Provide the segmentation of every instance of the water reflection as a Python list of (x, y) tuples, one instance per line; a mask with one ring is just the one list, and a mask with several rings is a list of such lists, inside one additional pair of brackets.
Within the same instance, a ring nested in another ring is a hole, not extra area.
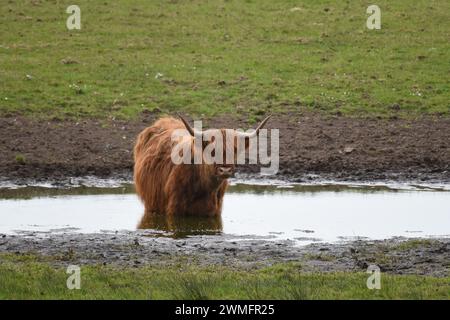
[[(274, 239), (293, 239), (302, 244), (321, 240), (332, 242), (357, 237), (367, 237), (371, 239), (384, 239), (396, 236), (413, 237), (448, 236), (450, 223), (449, 207), (450, 199), (450, 192), (435, 190), (395, 190), (376, 187), (334, 186), (287, 186), (241, 185), (237, 184), (230, 187), (225, 196), (222, 217), (211, 218), (151, 216), (138, 226), (148, 235), (179, 238), (195, 235), (215, 235), (226, 234), (249, 238), (262, 236)], [(143, 215), (143, 207), (134, 192), (132, 184), (118, 188), (97, 188), (81, 187), (70, 189), (61, 189), (37, 187), (14, 189), (0, 189), (0, 233), (14, 233), (18, 230), (41, 232), (81, 232), (85, 233), (112, 232), (126, 230), (134, 231)]]
[(222, 233), (223, 228), (222, 223), (222, 219), (220, 216), (216, 217), (203, 217), (181, 216), (171, 216), (151, 214), (146, 214), (137, 227), (140, 229), (146, 229), (159, 230), (168, 232), (170, 237), (177, 238), (181, 238), (192, 235), (217, 235)]

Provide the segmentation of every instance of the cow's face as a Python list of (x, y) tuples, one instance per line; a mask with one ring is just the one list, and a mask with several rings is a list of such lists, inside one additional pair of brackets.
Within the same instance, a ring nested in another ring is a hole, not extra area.
[[(207, 147), (208, 146), (214, 149), (211, 153), (213, 157), (214, 172), (215, 176), (219, 179), (225, 179), (234, 176), (236, 160), (237, 159), (236, 150), (237, 150), (236, 143), (235, 130), (225, 129), (217, 130), (213, 130), (216, 136), (212, 136), (207, 143)], [(218, 139), (221, 139), (221, 143), (218, 143)]]
[(211, 129), (202, 131), (202, 134), (195, 134), (192, 145), (193, 151), (191, 154), (193, 163), (195, 163), (195, 156), (199, 154), (201, 155), (202, 165), (208, 172), (219, 180), (221, 180), (232, 177), (234, 174), (237, 156), (236, 155), (236, 148), (235, 131), (228, 129)]
[(201, 152), (204, 165), (207, 166), (211, 173), (218, 179), (225, 179), (233, 176), (234, 174), (236, 164), (239, 150), (239, 139), (243, 144), (244, 148), (248, 148), (248, 139), (259, 134), (259, 131), (264, 125), (270, 117), (265, 118), (253, 133), (244, 133), (231, 129), (211, 129), (202, 131), (198, 131), (192, 128), (183, 117), (179, 116), (188, 131), (194, 139), (192, 140), (202, 141), (202, 143), (194, 143), (194, 149), (202, 148), (200, 150), (196, 150), (196, 152)]

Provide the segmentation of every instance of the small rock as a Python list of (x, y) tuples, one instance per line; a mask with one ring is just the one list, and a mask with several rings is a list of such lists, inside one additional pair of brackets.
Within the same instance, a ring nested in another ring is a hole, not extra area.
[(354, 150), (354, 148), (349, 146), (348, 146), (344, 148), (344, 152), (348, 154), (349, 153), (353, 152)]
[(61, 62), (63, 64), (76, 64), (80, 63), (78, 61), (71, 58), (64, 58), (66, 59), (62, 59)]

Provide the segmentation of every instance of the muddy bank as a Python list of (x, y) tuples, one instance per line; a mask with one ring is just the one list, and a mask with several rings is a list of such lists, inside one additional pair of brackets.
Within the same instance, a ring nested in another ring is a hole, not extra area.
[(71, 264), (95, 264), (136, 267), (150, 265), (194, 264), (203, 266), (216, 265), (224, 265), (236, 268), (257, 268), (283, 262), (296, 262), (302, 272), (326, 272), (341, 271), (345, 272), (366, 271), (368, 266), (374, 264), (380, 267), (381, 271), (394, 274), (405, 274), (426, 275), (439, 277), (448, 276), (450, 265), (450, 239), (396, 239), (373, 241), (357, 240), (332, 244), (317, 243), (305, 246), (294, 246), (292, 241), (271, 241), (265, 238), (248, 240), (231, 235), (215, 236), (197, 236), (180, 239), (166, 238), (163, 233), (159, 237), (143, 232), (120, 232), (113, 234), (89, 234), (59, 233), (41, 234), (32, 232), (15, 235), (0, 235), (0, 252), (20, 255), (27, 254), (36, 254), (44, 260), (59, 266)]
[[(280, 132), (280, 170), (277, 178), (288, 178), (295, 181), (308, 181), (320, 178), (351, 181), (374, 180), (387, 180), (450, 181), (450, 118), (424, 118), (412, 120), (394, 119), (354, 119), (338, 116), (325, 116), (301, 112), (286, 114), (277, 114), (267, 124), (267, 128), (278, 128)], [(62, 121), (58, 120), (40, 121), (22, 117), (0, 117), (0, 179), (5, 180), (33, 179), (43, 181), (64, 179), (68, 177), (88, 176), (130, 178), (133, 166), (132, 149), (136, 135), (158, 117), (158, 113), (142, 114), (141, 119), (132, 121), (98, 120)], [(223, 116), (207, 120), (205, 127), (249, 128), (253, 126), (244, 119), (236, 120), (229, 116)], [(243, 166), (240, 171), (246, 173), (258, 172), (257, 168)]]

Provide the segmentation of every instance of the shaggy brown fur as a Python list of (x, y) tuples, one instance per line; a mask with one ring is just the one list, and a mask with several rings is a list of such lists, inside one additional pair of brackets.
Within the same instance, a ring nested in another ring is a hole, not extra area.
[[(177, 141), (171, 141), (172, 134), (175, 129), (185, 129), (184, 124), (179, 120), (172, 118), (161, 118), (151, 126), (145, 129), (139, 134), (134, 150), (134, 179), (137, 193), (145, 205), (145, 213), (140, 225), (145, 225), (150, 216), (156, 214), (176, 215), (219, 216), (221, 213), (223, 197), (228, 184), (227, 180), (216, 175), (217, 167), (213, 164), (174, 164), (171, 159), (172, 146), (180, 142), (190, 144), (191, 149), (195, 149), (194, 138), (188, 134)], [(224, 134), (227, 130), (221, 130)]]
[[(181, 121), (170, 117), (161, 118), (151, 126), (143, 130), (138, 136), (134, 149), (134, 180), (137, 193), (145, 205), (145, 212), (140, 224), (142, 228), (152, 224), (152, 219), (157, 215), (165, 215), (166, 217), (185, 216), (220, 217), (224, 194), (228, 185), (227, 178), (233, 174), (238, 152), (238, 142), (243, 141), (246, 151), (249, 147), (249, 138), (258, 136), (260, 130), (271, 116), (265, 118), (251, 134), (243, 134), (231, 129), (211, 129), (204, 131), (196, 131), (181, 117)], [(172, 161), (171, 154), (174, 147), (185, 146), (176, 150), (191, 150), (191, 164), (176, 164)], [(204, 160), (203, 155), (204, 149), (208, 153), (212, 151), (213, 162)], [(201, 154), (203, 160), (201, 164), (193, 164), (194, 154)], [(172, 134), (179, 129), (185, 130), (186, 134), (173, 139)], [(215, 158), (217, 150), (216, 148), (220, 143), (223, 148), (221, 159)], [(200, 139), (201, 143), (195, 143), (196, 139)], [(215, 162), (232, 162), (230, 163), (217, 163)], [(169, 225), (175, 224), (171, 221)]]

